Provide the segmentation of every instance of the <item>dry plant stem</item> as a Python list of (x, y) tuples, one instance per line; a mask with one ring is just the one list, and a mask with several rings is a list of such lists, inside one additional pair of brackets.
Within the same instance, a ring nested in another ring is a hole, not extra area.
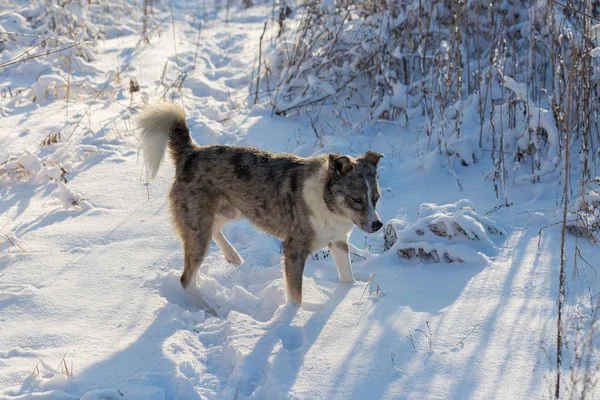
[[(567, 113), (564, 121), (565, 127), (565, 159), (563, 197), (563, 213), (561, 233), (560, 261), (559, 274), (559, 289), (557, 307), (557, 318), (556, 365), (555, 398), (560, 399), (560, 392), (562, 360), (563, 338), (563, 318), (564, 304), (566, 297), (566, 280), (565, 265), (566, 261), (565, 246), (566, 227), (568, 211), (568, 198), (569, 200), (568, 190), (570, 166), (569, 161), (569, 120), (571, 109), (570, 96), (567, 100)], [(568, 85), (571, 89), (575, 70), (572, 69)]]
[(68, 353), (68, 350), (63, 356), (57, 368), (55, 369), (58, 371), (60, 367), (61, 372), (63, 372), (65, 373), (67, 377), (71, 377), (72, 375), (70, 372), (66, 363), (66, 359), (65, 359)]
[(103, 87), (97, 94), (91, 103), (86, 109), (85, 112), (80, 118), (70, 134), (69, 135), (64, 142), (63, 147), (67, 143), (74, 133), (80, 124), (83, 119), (89, 112), (91, 108), (96, 101), (99, 97), (106, 89), (110, 84), (116, 77), (106, 83)]
[(415, 329), (415, 331), (420, 333), (427, 338), (430, 351), (433, 351), (432, 334), (429, 323), (430, 322), (426, 321), (426, 325), (428, 330), (428, 333), (427, 333), (420, 329)]
[(143, 0), (143, 32), (142, 32), (145, 43), (147, 44), (149, 43), (148, 30), (148, 12), (150, 0)]
[(161, 85), (164, 85), (166, 74), (166, 72), (169, 61), (167, 60), (164, 65), (160, 80), (159, 80)]
[(262, 42), (264, 37), (265, 31), (266, 33), (267, 22), (264, 23), (263, 31), (260, 37), (259, 42), (259, 54), (258, 67), (258, 71), (256, 79), (256, 91), (254, 100), (253, 104), (256, 104), (258, 100), (258, 95), (260, 79), (261, 66), (262, 62)]
[(68, 71), (67, 82), (66, 103), (66, 114), (67, 120), (69, 115), (69, 110), (70, 90), (71, 72), (72, 58), (72, 50), (68, 58)]
[(192, 70), (195, 70), (199, 48), (201, 34), (202, 28), (202, 23), (199, 19), (198, 23), (199, 23), (197, 40), (196, 44), (196, 48), (195, 52), (193, 65)]
[[(597, 277), (597, 271), (582, 255), (578, 246), (576, 246), (575, 253), (575, 259), (579, 259), (583, 261), (585, 265), (586, 265), (591, 268), (594, 272), (594, 279), (598, 278)], [(577, 275), (575, 274), (576, 270), (575, 268), (573, 274), (573, 279), (574, 279), (579, 276), (578, 272)]]
[(276, 114), (283, 115), (292, 110), (301, 108), (313, 105), (318, 104), (339, 94), (352, 82), (361, 75), (367, 73), (371, 72), (377, 67), (370, 67), (372, 68), (362, 70), (352, 76), (338, 88), (334, 94), (327, 94), (322, 96), (315, 99), (308, 99), (298, 104), (285, 108), (281, 110), (275, 110)]
[(67, 377), (71, 377), (72, 375), (69, 370), (65, 359), (63, 359), (63, 363), (65, 374), (66, 372)]
[(417, 351), (414, 343), (414, 339), (411, 331), (410, 330), (407, 336), (406, 334), (406, 338), (410, 341), (414, 351)]
[(363, 298), (367, 290), (372, 283), (374, 279), (375, 275), (375, 273), (371, 275), (369, 280), (366, 285), (362, 295), (361, 296), (360, 300), (362, 301)]
[[(175, 24), (174, 15), (173, 4), (173, 0), (170, 0), (170, 5), (171, 19), (172, 25), (173, 39), (173, 43), (178, 74), (181, 76), (180, 66), (178, 56), (176, 39)], [(183, 100), (182, 88), (183, 80), (182, 80), (180, 85), (179, 87), (180, 99), (182, 107), (185, 108)]]
[(23, 246), (19, 241), (15, 240), (13, 240), (10, 236), (6, 235), (1, 235), (1, 237), (5, 239), (8, 242), (7, 247), (7, 253), (10, 254), (10, 245), (16, 249), (22, 252), (26, 252)]
[(494, 168), (493, 175), (493, 181), (496, 198), (498, 199), (499, 195), (498, 184), (497, 182), (498, 178), (498, 167), (496, 159), (496, 132), (494, 118), (494, 114), (495, 106), (493, 98), (491, 101), (490, 109), (489, 122), (492, 135), (492, 150), (491, 152), (492, 164)]
[(41, 361), (41, 359), (39, 359), (37, 363), (35, 365), (30, 375), (35, 374), (37, 376), (39, 376), (40, 372), (39, 369), (39, 365)]
[(55, 42), (71, 44), (76, 43), (75, 41), (71, 40), (67, 40), (50, 36), (39, 35), (14, 32), (3, 32), (3, 35), (12, 36), (28, 37), (40, 39), (51, 40), (55, 41)]
[(593, 20), (598, 21), (600, 22), (600, 19), (596, 18), (593, 16), (587, 13), (581, 11), (568, 5), (561, 3), (555, 0), (549, 0), (553, 3), (562, 7), (570, 10), (585, 16)]
[(179, 85), (179, 92), (187, 76), (187, 71), (185, 71), (179, 75), (173, 82), (163, 93), (161, 97), (161, 99), (165, 99), (165, 98), (169, 91), (177, 85)]
[(28, 3), (21, 7), (17, 9), (7, 13), (3, 14), (0, 15), (0, 18), (2, 18), (6, 16), (10, 15), (19, 11), (25, 8), (30, 5), (33, 1), (34, 0), (30, 0)]
[(142, 36), (142, 38), (137, 42), (136, 47), (137, 47), (142, 43), (149, 43), (149, 39), (154, 32), (162, 27), (163, 24), (171, 19), (171, 17), (167, 16), (157, 23), (149, 32)]
[[(482, 80), (481, 69), (481, 48), (477, 43), (476, 47), (477, 57), (477, 70), (478, 104), (479, 118), (480, 122), (479, 139), (479, 147), (482, 147), (483, 134), (483, 130), (485, 115), (485, 106), (483, 102), (482, 94), (481, 89)], [(475, 28), (475, 37), (478, 42), (480, 40), (479, 25), (479, 17), (478, 12), (479, 6), (479, 2), (475, 3), (476, 10), (475, 17), (476, 21)]]
[(455, 347), (461, 345), (465, 346), (464, 345), (464, 341), (473, 334), (476, 333), (477, 329), (482, 325), (476, 324), (469, 333), (456, 344)]
[(62, 25), (56, 29), (50, 36), (46, 37), (41, 41), (37, 43), (17, 56), (9, 60), (2, 64), (0, 64), (0, 67), (4, 66), (6, 63), (6, 65), (10, 65), (10, 63), (19, 59), (38, 47), (41, 46), (54, 37), (63, 27)]
[[(101, 32), (98, 32), (93, 35), (81, 41), (65, 47), (58, 49), (46, 52), (46, 53), (36, 55), (25, 58), (19, 59), (14, 59), (10, 61), (0, 64), (0, 68), (2, 68), (15, 64), (22, 62), (28, 61), (32, 59), (41, 57), (53, 54), (67, 50), (80, 45), (93, 39)], [(25, 54), (24, 52), (22, 55), (17, 57), (18, 58)]]

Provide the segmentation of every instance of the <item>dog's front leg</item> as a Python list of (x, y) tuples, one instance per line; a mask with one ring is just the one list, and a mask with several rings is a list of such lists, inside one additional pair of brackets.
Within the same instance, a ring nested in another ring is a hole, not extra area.
[(339, 278), (342, 283), (354, 283), (355, 281), (351, 265), (349, 253), (349, 247), (347, 241), (338, 241), (329, 244), (330, 251), (335, 263), (338, 270)]
[(302, 288), (303, 272), (306, 260), (309, 254), (309, 246), (301, 239), (292, 238), (287, 240), (283, 243), (284, 257), (284, 268), (285, 284), (288, 302), (293, 302), (300, 306), (302, 302)]

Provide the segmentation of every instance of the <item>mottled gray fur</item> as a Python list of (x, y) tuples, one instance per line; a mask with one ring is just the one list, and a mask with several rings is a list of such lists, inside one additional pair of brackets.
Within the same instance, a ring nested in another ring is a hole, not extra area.
[(227, 222), (247, 218), (259, 229), (283, 241), (284, 271), (288, 300), (302, 303), (302, 280), (305, 261), (309, 253), (329, 245), (342, 282), (354, 282), (349, 257), (347, 240), (353, 224), (368, 232), (373, 232), (381, 228), (382, 224), (375, 210), (379, 194), (376, 171), (378, 161), (383, 155), (370, 151), (358, 158), (333, 154), (309, 158), (304, 158), (289, 154), (274, 154), (248, 147), (228, 146), (197, 146), (191, 139), (182, 109), (172, 103), (164, 102), (147, 106), (137, 121), (141, 129), (140, 137), (147, 167), (152, 175), (156, 174), (167, 145), (176, 168), (175, 179), (170, 190), (170, 200), (173, 219), (184, 248), (184, 270), (180, 279), (183, 286), (199, 306), (214, 313), (196, 289), (196, 275), (209, 247), (211, 239), (215, 240), (229, 262), (238, 265), (244, 262), (222, 233), (220, 228)]

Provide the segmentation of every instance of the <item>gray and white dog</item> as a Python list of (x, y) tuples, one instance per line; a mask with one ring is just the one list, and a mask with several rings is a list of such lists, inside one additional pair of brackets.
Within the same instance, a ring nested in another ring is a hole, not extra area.
[(367, 233), (378, 231), (383, 225), (375, 209), (380, 194), (377, 178), (377, 165), (383, 155), (370, 150), (358, 158), (335, 154), (304, 158), (289, 154), (275, 154), (247, 147), (217, 145), (213, 146), (198, 146), (191, 139), (182, 108), (170, 102), (160, 102), (145, 107), (138, 120), (141, 144), (146, 166), (151, 178), (155, 177), (168, 145), (176, 170), (175, 178), (170, 191), (170, 200), (172, 216), (184, 249), (184, 270), (179, 281), (190, 297), (199, 307), (214, 313), (196, 288), (197, 271), (208, 251), (211, 239), (217, 243), (228, 262), (239, 266), (243, 261), (236, 250), (221, 232), (222, 225), (232, 221), (247, 218), (259, 229), (283, 241), (285, 286), (288, 300), (301, 305), (303, 272), (307, 256), (328, 245), (337, 268), (341, 282), (352, 283), (354, 279), (349, 256), (348, 238), (354, 224)]

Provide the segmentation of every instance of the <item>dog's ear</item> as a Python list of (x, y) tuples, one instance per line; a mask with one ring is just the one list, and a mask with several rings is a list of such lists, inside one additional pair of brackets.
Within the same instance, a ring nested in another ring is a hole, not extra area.
[(365, 154), (364, 156), (360, 157), (360, 159), (362, 159), (371, 164), (377, 167), (378, 163), (381, 158), (384, 158), (384, 155), (371, 150), (368, 150)]
[(341, 155), (331, 153), (328, 158), (329, 168), (329, 173), (333, 175), (333, 176), (338, 175), (344, 176), (354, 169), (355, 165), (355, 161), (351, 160), (349, 157)]

